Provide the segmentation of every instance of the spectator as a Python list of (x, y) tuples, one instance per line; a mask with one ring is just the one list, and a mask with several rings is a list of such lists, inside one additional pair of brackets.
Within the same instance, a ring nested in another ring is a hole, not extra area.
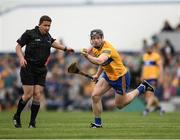
[(180, 32), (180, 23), (176, 26), (175, 31)]
[(174, 47), (169, 39), (167, 39), (166, 38), (165, 43), (162, 47), (161, 52), (164, 59), (164, 63), (165, 61), (164, 66), (165, 67), (166, 67), (170, 65), (173, 59), (174, 54), (175, 56), (175, 51)]
[(167, 32), (171, 31), (175, 31), (174, 30), (170, 24), (168, 20), (165, 20), (163, 27), (161, 30), (161, 32), (166, 32), (167, 30)]
[(143, 53), (147, 51), (145, 50), (147, 49), (149, 45), (148, 44), (147, 39), (143, 39), (142, 42), (142, 47)]

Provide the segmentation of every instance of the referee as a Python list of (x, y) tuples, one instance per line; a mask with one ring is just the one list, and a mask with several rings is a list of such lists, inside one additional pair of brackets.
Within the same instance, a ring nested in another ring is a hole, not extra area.
[[(30, 30), (26, 30), (18, 40), (17, 39), (16, 53), (19, 59), (21, 68), (20, 75), (24, 93), (18, 103), (17, 110), (13, 117), (13, 122), (15, 127), (17, 128), (21, 128), (21, 113), (24, 108), (31, 97), (33, 98), (31, 108), (31, 115), (30, 119), (29, 128), (35, 128), (36, 126), (36, 117), (38, 113), (40, 106), (40, 99), (42, 92), (43, 94), (43, 89), (45, 85), (45, 81), (47, 72), (46, 64), (47, 60), (50, 55), (50, 51), (51, 47), (61, 50), (65, 51), (68, 53), (72, 53), (75, 51), (71, 48), (69, 48), (60, 44), (53, 39), (49, 33), (50, 28), (51, 24), (52, 21), (50, 17), (46, 15), (45, 15), (41, 17), (39, 21), (39, 25), (35, 27), (36, 28)], [(25, 56), (22, 50), (22, 46), (26, 46), (25, 51)]]

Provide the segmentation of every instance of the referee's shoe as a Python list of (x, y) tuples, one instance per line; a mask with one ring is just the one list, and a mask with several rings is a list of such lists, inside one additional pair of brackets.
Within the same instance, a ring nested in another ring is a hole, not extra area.
[(36, 123), (35, 122), (30, 122), (29, 125), (28, 129), (29, 128), (36, 128)]
[(16, 128), (21, 128), (22, 127), (21, 124), (20, 116), (19, 116), (15, 114), (13, 117), (13, 123)]

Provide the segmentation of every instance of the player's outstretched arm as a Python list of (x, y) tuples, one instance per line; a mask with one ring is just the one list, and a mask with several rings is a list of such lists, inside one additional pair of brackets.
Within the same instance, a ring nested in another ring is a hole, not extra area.
[(81, 52), (82, 55), (92, 63), (97, 65), (101, 65), (108, 60), (108, 56), (104, 53), (99, 56), (100, 57), (95, 57), (87, 53), (86, 49), (82, 49)]

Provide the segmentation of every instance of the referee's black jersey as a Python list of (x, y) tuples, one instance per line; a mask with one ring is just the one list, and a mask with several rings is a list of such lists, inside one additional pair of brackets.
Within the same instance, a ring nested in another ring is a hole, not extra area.
[(21, 46), (22, 47), (26, 45), (25, 52), (25, 58), (28, 63), (34, 65), (40, 66), (44, 66), (50, 54), (50, 51), (52, 44), (55, 40), (56, 39), (53, 39), (49, 33), (47, 34), (42, 35), (39, 30), (38, 28), (40, 27), (36, 26), (34, 29), (30, 30), (26, 30), (22, 35), (17, 41)]

